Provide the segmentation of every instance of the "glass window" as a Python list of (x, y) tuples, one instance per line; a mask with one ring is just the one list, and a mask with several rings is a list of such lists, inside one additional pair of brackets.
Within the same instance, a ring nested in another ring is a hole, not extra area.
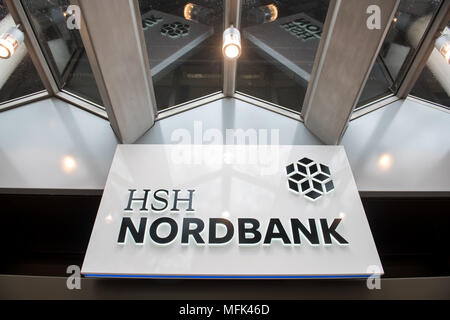
[[(411, 94), (418, 97), (444, 106), (450, 108), (450, 65), (439, 51), (435, 48), (434, 48), (424, 69), (421, 74), (412, 91)], [(450, 23), (443, 33), (444, 34), (450, 34)], [(448, 46), (450, 46), (449, 42)]]
[(78, 30), (67, 23), (71, 13), (66, 11), (70, 4), (70, 0), (21, 0), (22, 3), (35, 32), (42, 50), (47, 60), (60, 89), (65, 90), (74, 94), (92, 101), (101, 105), (101, 98)]
[[(21, 43), (16, 49), (13, 55), (12, 55), (7, 59), (0, 59), (0, 103), (2, 103), (31, 94), (36, 93), (45, 89), (34, 66), (24, 43)], [(16, 26), (16, 25), (6, 6), (5, 1), (0, 1), (0, 35), (7, 33), (9, 29)]]
[(377, 60), (367, 82), (362, 94), (358, 105), (361, 106), (391, 93), (395, 93), (397, 87), (408, 69), (413, 58), (434, 17), (442, 4), (442, 0), (401, 0), (390, 29), (385, 40)]
[(221, 92), (223, 88), (223, 61), (221, 49), (223, 26), (223, 0), (209, 0), (181, 1), (169, 0), (165, 1), (139, 0), (142, 17), (142, 24), (148, 52), (151, 72), (158, 109), (162, 110), (169, 107), (216, 92)]
[(290, 0), (270, 1), (256, 0), (243, 3), (241, 30), (242, 34), (242, 54), (238, 61), (237, 90), (262, 99), (300, 112), (305, 96), (322, 32), (329, 5), (329, 0)]

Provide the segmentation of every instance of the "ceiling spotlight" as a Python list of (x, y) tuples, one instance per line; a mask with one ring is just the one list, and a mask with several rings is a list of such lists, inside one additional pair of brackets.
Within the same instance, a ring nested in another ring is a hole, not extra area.
[(278, 17), (278, 15), (279, 15), (277, 6), (274, 4), (270, 4), (262, 6), (258, 7), (255, 7), (249, 10), (247, 14), (247, 20), (252, 24), (260, 24), (267, 23), (275, 21)]
[(441, 54), (450, 65), (450, 34), (444, 34), (438, 38), (435, 43), (435, 47)]
[(231, 26), (225, 30), (223, 34), (223, 45), (222, 50), (225, 57), (231, 59), (237, 59), (241, 54), (241, 38), (239, 30)]
[(195, 5), (191, 3), (187, 3), (184, 8), (184, 15), (185, 19), (190, 20), (192, 19), (192, 12), (195, 6)]
[(4, 59), (8, 59), (15, 53), (17, 49), (24, 40), (24, 35), (22, 31), (17, 27), (12, 27), (0, 36), (0, 58)]
[(265, 15), (265, 21), (267, 22), (271, 22), (275, 21), (278, 17), (278, 10), (277, 6), (273, 4), (268, 4), (270, 5), (263, 6), (259, 8)]
[(187, 3), (184, 8), (184, 15), (185, 19), (196, 22), (198, 22), (206, 24), (210, 24), (214, 13), (214, 10), (195, 4), (191, 3)]

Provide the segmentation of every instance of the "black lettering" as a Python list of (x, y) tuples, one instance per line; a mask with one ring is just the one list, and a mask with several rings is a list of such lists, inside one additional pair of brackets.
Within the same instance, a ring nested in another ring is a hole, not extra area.
[[(221, 218), (211, 218), (209, 222), (209, 244), (224, 244), (230, 241), (231, 241), (232, 238), (234, 234), (234, 228), (233, 224), (229, 220)], [(220, 238), (217, 237), (217, 225), (219, 224), (223, 225), (226, 227), (227, 231), (224, 237)]]
[(150, 190), (146, 189), (142, 190), (144, 191), (144, 197), (142, 198), (134, 198), (134, 194), (136, 190), (137, 189), (129, 189), (130, 195), (129, 194), (128, 204), (126, 208), (123, 210), (128, 211), (132, 211), (132, 203), (135, 201), (142, 201), (142, 206), (140, 210), (143, 211), (148, 211), (146, 207), (147, 206), (148, 194)]
[[(178, 232), (178, 226), (175, 220), (166, 217), (162, 217), (154, 221), (151, 226), (149, 231), (151, 239), (156, 243), (161, 244), (167, 244), (173, 241), (175, 238)], [(166, 223), (170, 225), (170, 233), (164, 238), (158, 236), (157, 232), (159, 225)]]
[(300, 234), (303, 234), (312, 245), (319, 245), (319, 237), (316, 224), (314, 219), (309, 219), (309, 230), (301, 223), (299, 219), (291, 219), (291, 224), (294, 244), (301, 244), (301, 239)]
[(123, 217), (121, 225), (118, 239), (118, 243), (123, 244), (125, 243), (126, 233), (127, 230), (129, 230), (135, 243), (138, 244), (142, 244), (144, 240), (146, 224), (147, 222), (147, 218), (143, 217), (140, 220), (139, 231), (137, 231), (134, 225), (132, 220), (128, 217)]
[[(260, 226), (260, 222), (256, 219), (248, 218), (239, 218), (238, 221), (239, 243), (240, 244), (256, 244), (260, 242), (262, 237), (260, 232), (258, 230)], [(248, 233), (253, 234), (253, 238), (246, 238), (246, 234), (250, 234)], [(251, 224), (251, 228), (246, 228), (246, 224)]]
[(195, 190), (187, 190), (189, 193), (189, 198), (184, 198), (186, 199), (179, 198), (179, 192), (182, 190), (173, 190), (174, 192), (174, 204), (172, 210), (172, 211), (176, 212), (180, 211), (177, 207), (178, 202), (185, 201), (183, 202), (188, 202), (188, 209), (185, 211), (191, 212), (195, 210), (192, 208), (193, 196), (193, 192), (194, 194)]
[(348, 244), (348, 241), (343, 238), (336, 230), (339, 224), (342, 220), (343, 219), (335, 219), (330, 227), (328, 225), (327, 219), (320, 219), (323, 236), (325, 244), (332, 244), (332, 240), (331, 237), (333, 237), (340, 244)]
[[(184, 244), (188, 244), (189, 242), (189, 235), (192, 235), (194, 239), (197, 244), (203, 244), (205, 243), (200, 234), (203, 230), (204, 228), (204, 224), (203, 220), (196, 218), (184, 218), (183, 221), (182, 239), (181, 243)], [(190, 229), (190, 224), (194, 224), (196, 226), (195, 229)]]
[[(160, 208), (156, 208), (152, 203), (151, 207), (154, 212), (160, 212), (166, 210), (169, 204), (168, 200), (169, 192), (168, 190), (160, 189), (156, 191), (155, 190), (154, 197), (155, 201), (159, 202), (160, 203), (164, 203), (164, 207)], [(165, 198), (158, 196), (159, 191), (160, 192), (165, 192), (167, 197)]]
[[(264, 244), (271, 244), (273, 238), (274, 239), (281, 239), (284, 244), (289, 244), (291, 243), (289, 238), (280, 220), (281, 219), (271, 219), (269, 223), (264, 241)], [(274, 231), (275, 227), (277, 228), (278, 232)]]

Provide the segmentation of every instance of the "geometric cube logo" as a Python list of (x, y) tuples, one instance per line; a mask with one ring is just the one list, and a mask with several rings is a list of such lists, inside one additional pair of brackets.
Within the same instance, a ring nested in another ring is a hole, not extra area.
[(189, 24), (184, 24), (180, 22), (173, 22), (175, 23), (168, 24), (164, 24), (161, 29), (161, 34), (175, 39), (183, 36), (187, 36), (189, 34), (190, 26)]
[(288, 180), (288, 188), (293, 192), (297, 194), (301, 194), (309, 200), (314, 201), (320, 199), (323, 195), (331, 192), (335, 189), (333, 181), (331, 178), (331, 173), (329, 167), (323, 164), (318, 163), (306, 157), (295, 163), (291, 164), (286, 167)]

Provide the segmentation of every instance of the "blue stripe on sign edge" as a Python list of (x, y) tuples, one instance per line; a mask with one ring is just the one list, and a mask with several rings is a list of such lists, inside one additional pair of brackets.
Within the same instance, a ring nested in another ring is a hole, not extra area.
[[(95, 278), (136, 278), (159, 279), (321, 279), (360, 278), (366, 278), (370, 277), (374, 275), (332, 275), (300, 276), (222, 276), (216, 275), (212, 276), (202, 275), (125, 275), (103, 274), (85, 274), (86, 277)], [(379, 277), (379, 275), (375, 275), (376, 276)]]

